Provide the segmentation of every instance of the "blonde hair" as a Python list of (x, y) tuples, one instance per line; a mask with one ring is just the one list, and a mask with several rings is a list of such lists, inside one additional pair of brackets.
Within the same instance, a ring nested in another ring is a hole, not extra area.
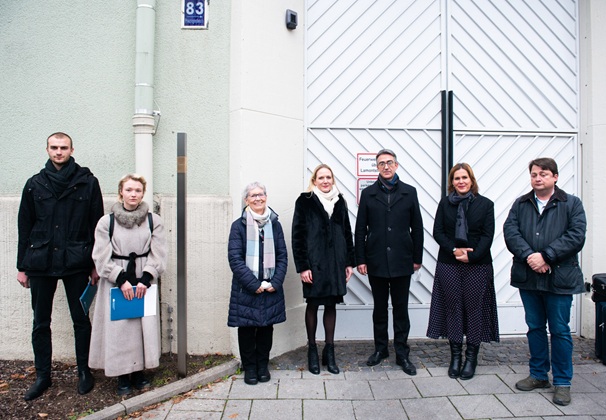
[(334, 176), (334, 174), (331, 168), (326, 164), (320, 164), (313, 170), (311, 178), (310, 178), (308, 187), (306, 191), (310, 192), (314, 189), (315, 185), (315, 182), (317, 178), (317, 174), (319, 170), (324, 168), (329, 170), (331, 174), (333, 181), (333, 186), (336, 186), (336, 180)]
[(134, 173), (130, 174), (128, 174), (123, 176), (120, 180), (118, 186), (118, 200), (119, 202), (123, 202), (123, 198), (122, 191), (124, 185), (128, 180), (132, 180), (141, 183), (143, 187), (143, 194), (145, 194), (146, 190), (146, 182), (145, 178), (141, 175)]

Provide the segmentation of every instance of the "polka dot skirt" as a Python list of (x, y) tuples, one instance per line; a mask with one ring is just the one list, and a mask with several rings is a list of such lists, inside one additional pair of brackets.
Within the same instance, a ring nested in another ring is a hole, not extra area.
[(446, 338), (454, 342), (463, 343), (466, 335), (466, 342), (477, 345), (483, 342), (499, 341), (498, 321), (493, 269), (492, 264), (445, 264), (438, 261), (434, 281), (427, 334), (428, 338)]

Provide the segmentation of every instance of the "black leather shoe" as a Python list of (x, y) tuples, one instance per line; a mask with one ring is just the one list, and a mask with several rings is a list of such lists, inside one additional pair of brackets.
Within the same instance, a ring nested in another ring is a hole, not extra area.
[(126, 374), (124, 375), (120, 375), (118, 378), (117, 394), (121, 396), (127, 395), (132, 393), (132, 388), (129, 376), (130, 375)]
[(29, 389), (24, 396), (24, 400), (28, 401), (33, 400), (41, 396), (47, 388), (48, 389), (52, 384), (51, 378), (37, 378), (33, 385)]
[(249, 385), (255, 385), (258, 383), (258, 379), (256, 370), (246, 370), (244, 374), (244, 382)]
[(79, 372), (78, 391), (79, 394), (82, 395), (86, 394), (92, 390), (95, 384), (95, 380), (93, 375), (90, 369), (86, 369)]
[(370, 356), (367, 361), (367, 366), (374, 366), (380, 364), (382, 360), (389, 357), (388, 353), (382, 353), (377, 351)]
[(131, 374), (131, 382), (134, 387), (138, 390), (142, 390), (150, 387), (151, 385), (150, 381), (144, 376), (142, 371), (136, 371)]
[(400, 365), (405, 373), (411, 376), (415, 376), (417, 372), (416, 371), (416, 367), (412, 364), (408, 358), (404, 358), (402, 359), (398, 359), (396, 360), (396, 364)]
[(270, 373), (267, 366), (263, 366), (265, 367), (259, 367), (257, 374), (258, 382), (262, 382), (262, 383), (270, 381), (271, 377)]

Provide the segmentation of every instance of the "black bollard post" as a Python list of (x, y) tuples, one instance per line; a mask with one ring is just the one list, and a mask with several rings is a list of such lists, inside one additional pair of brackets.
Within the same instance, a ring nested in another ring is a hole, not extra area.
[(186, 183), (187, 165), (186, 151), (187, 139), (187, 133), (177, 133), (177, 327), (178, 329), (177, 333), (178, 373), (180, 377), (187, 377), (187, 268), (186, 223), (186, 205), (187, 187)]

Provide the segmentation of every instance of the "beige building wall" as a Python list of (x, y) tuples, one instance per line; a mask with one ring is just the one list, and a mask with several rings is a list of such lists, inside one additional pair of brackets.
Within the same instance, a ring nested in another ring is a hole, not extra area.
[[(304, 158), (305, 154), (304, 137), (304, 0), (266, 0), (262, 2), (236, 1), (232, 2), (232, 30), (230, 86), (230, 192), (233, 202), (233, 220), (242, 214), (242, 189), (250, 182), (259, 181), (267, 185), (268, 205), (279, 215), (289, 250), (289, 270), (284, 286), (287, 310), (287, 323), (276, 325), (272, 355), (282, 353), (306, 343), (303, 317), (304, 309), (300, 281), (295, 271), (290, 250), (291, 224), (295, 200), (306, 185), (304, 178)], [(299, 26), (294, 30), (288, 30), (285, 25), (286, 9), (296, 10), (299, 15)], [(232, 332), (232, 351), (237, 354), (237, 342), (234, 328)]]

